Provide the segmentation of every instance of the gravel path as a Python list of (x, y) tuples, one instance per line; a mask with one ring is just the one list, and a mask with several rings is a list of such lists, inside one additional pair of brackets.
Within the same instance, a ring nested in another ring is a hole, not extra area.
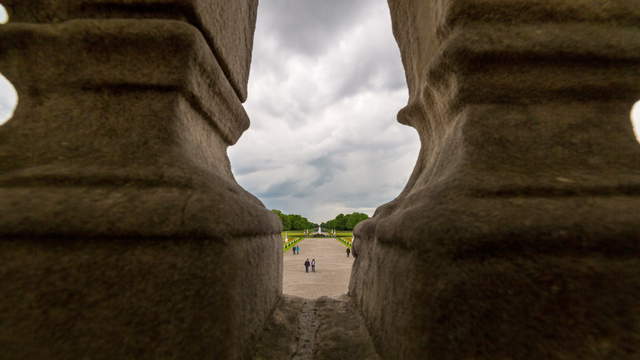
[[(301, 250), (299, 255), (293, 255), (291, 250), (284, 253), (283, 285), (285, 294), (311, 299), (315, 299), (322, 296), (338, 296), (347, 293), (349, 280), (354, 257), (346, 258), (346, 249), (338, 240), (331, 238), (308, 238), (299, 243)], [(316, 272), (305, 273), (304, 263), (307, 258), (316, 260)]]

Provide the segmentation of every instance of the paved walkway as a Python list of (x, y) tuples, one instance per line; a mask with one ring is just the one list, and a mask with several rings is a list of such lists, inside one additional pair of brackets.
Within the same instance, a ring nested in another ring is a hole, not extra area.
[[(349, 280), (354, 257), (346, 257), (346, 249), (338, 240), (331, 238), (308, 238), (297, 244), (301, 247), (300, 255), (293, 255), (291, 250), (284, 253), (283, 285), (285, 294), (314, 299), (323, 296), (338, 296), (347, 293)], [(305, 273), (304, 263), (307, 258), (316, 260), (316, 272)]]

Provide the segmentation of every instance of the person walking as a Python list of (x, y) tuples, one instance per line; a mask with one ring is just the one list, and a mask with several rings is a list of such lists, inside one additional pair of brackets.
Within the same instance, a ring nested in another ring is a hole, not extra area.
[(293, 254), (294, 256), (296, 253), (296, 248), (295, 244), (292, 248)]
[(350, 255), (351, 249), (348, 247), (347, 246), (346, 253), (347, 257), (351, 256)]
[(314, 259), (316, 258), (312, 259), (311, 264), (312, 272), (315, 272), (316, 260)]
[(308, 273), (309, 271), (309, 266), (311, 265), (309, 259), (307, 258), (304, 264), (306, 272)]
[(297, 245), (297, 254), (300, 254), (300, 247), (301, 246)]

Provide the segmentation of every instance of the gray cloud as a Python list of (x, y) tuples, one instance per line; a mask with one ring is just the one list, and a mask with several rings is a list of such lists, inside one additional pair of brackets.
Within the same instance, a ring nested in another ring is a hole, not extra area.
[(357, 21), (371, 0), (269, 0), (260, 2), (258, 25), (258, 36), (265, 37), (271, 37), (277, 41), (282, 49), (301, 55), (312, 56), (322, 54), (335, 40), (342, 32), (347, 31), (352, 24)]
[(18, 101), (17, 94), (13, 86), (10, 81), (0, 74), (0, 125), (6, 122), (12, 115), (17, 105)]
[(409, 177), (417, 156), (419, 141), (415, 130), (396, 123), (395, 114), (407, 101), (406, 84), (398, 50), (392, 35), (386, 0), (331, 1), (305, 0), (272, 0), (260, 2), (247, 109), (252, 121), (251, 128), (229, 152), (235, 174), (240, 184), (263, 200), (267, 207), (304, 215), (317, 222), (328, 220), (339, 213), (358, 211), (372, 214), (376, 207), (391, 200), (400, 193)]

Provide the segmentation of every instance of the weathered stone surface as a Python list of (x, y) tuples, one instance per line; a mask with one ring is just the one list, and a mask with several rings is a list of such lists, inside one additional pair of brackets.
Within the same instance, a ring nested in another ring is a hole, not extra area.
[[(0, 129), (0, 289), (5, 295), (0, 303), (0, 345), (3, 359), (44, 358), (48, 359), (195, 358), (237, 359), (251, 356), (252, 344), (282, 292), (282, 264), (279, 220), (233, 180), (226, 151), (250, 124), (230, 79), (200, 31), (186, 22), (174, 19), (131, 19), (132, 15), (116, 19), (76, 19), (54, 24), (15, 22), (0, 27), (0, 68), (17, 89), (21, 100), (13, 118)], [(253, 24), (239, 18), (240, 30), (253, 33)], [(235, 25), (213, 33), (227, 39), (227, 32), (236, 32)], [(71, 6), (73, 2), (41, 3)], [(131, 9), (112, 5), (118, 12)], [(9, 10), (22, 7), (16, 1)]]
[(303, 360), (307, 359), (322, 360), (340, 360), (344, 359), (375, 360), (379, 359), (361, 316), (349, 297), (341, 296), (336, 298), (328, 297), (321, 297), (314, 300), (285, 295), (274, 311), (257, 343), (256, 351), (252, 359), (259, 360), (284, 359)]
[[(0, 129), (1, 185), (4, 199), (23, 199), (4, 203), (12, 209), (3, 220), (5, 232), (40, 231), (47, 233), (53, 228), (94, 234), (133, 233), (152, 236), (168, 236), (201, 233), (211, 236), (250, 236), (264, 233), (265, 229), (276, 231), (278, 223), (253, 196), (241, 189), (232, 178), (226, 151), (228, 145), (234, 143), (249, 124), (246, 114), (199, 33), (183, 22), (150, 20), (84, 20), (55, 25), (36, 25), (14, 24), (4, 25), (0, 34), (0, 65), (20, 95), (20, 102), (13, 119)], [(103, 185), (119, 186), (117, 191), (104, 192)], [(78, 212), (63, 211), (71, 202)], [(84, 56), (70, 57), (62, 48)], [(23, 191), (43, 193), (25, 197)], [(181, 208), (166, 207), (167, 202)], [(166, 191), (169, 186), (181, 191)], [(155, 212), (155, 217), (143, 216)]]
[[(4, 0), (3, 4), (9, 13), (12, 22), (37, 23), (57, 23), (75, 19), (172, 19), (185, 22), (197, 28), (203, 35), (216, 57), (240, 99), (244, 101), (247, 96), (247, 85), (250, 67), (258, 0), (225, 1), (221, 0), (66, 0), (33, 0), (29, 1), (17, 0)], [(167, 52), (169, 56), (174, 54)]]
[(282, 292), (273, 285), (280, 281), (280, 274), (274, 266), (278, 263), (279, 236), (270, 237), (236, 238), (227, 243), (212, 239), (182, 238), (132, 238), (72, 239), (68, 238), (2, 239), (0, 246), (0, 290), (4, 294), (0, 303), (0, 344), (3, 359), (240, 359), (249, 356), (257, 334)]
[(377, 209), (375, 217), (359, 226), (356, 232), (356, 259), (350, 287), (383, 358), (413, 359), (525, 359), (606, 358), (629, 359), (640, 357), (640, 317), (637, 306), (640, 300), (640, 262), (635, 259), (640, 252), (640, 200), (640, 148), (634, 138), (629, 119), (630, 106), (640, 97), (640, 33), (635, 26), (640, 19), (640, 11), (634, 1), (573, 1), (461, 0), (437, 1), (389, 0), (396, 37), (399, 43), (410, 91), (409, 105), (399, 113), (399, 121), (417, 128), (423, 146), (408, 186), (396, 200)]

